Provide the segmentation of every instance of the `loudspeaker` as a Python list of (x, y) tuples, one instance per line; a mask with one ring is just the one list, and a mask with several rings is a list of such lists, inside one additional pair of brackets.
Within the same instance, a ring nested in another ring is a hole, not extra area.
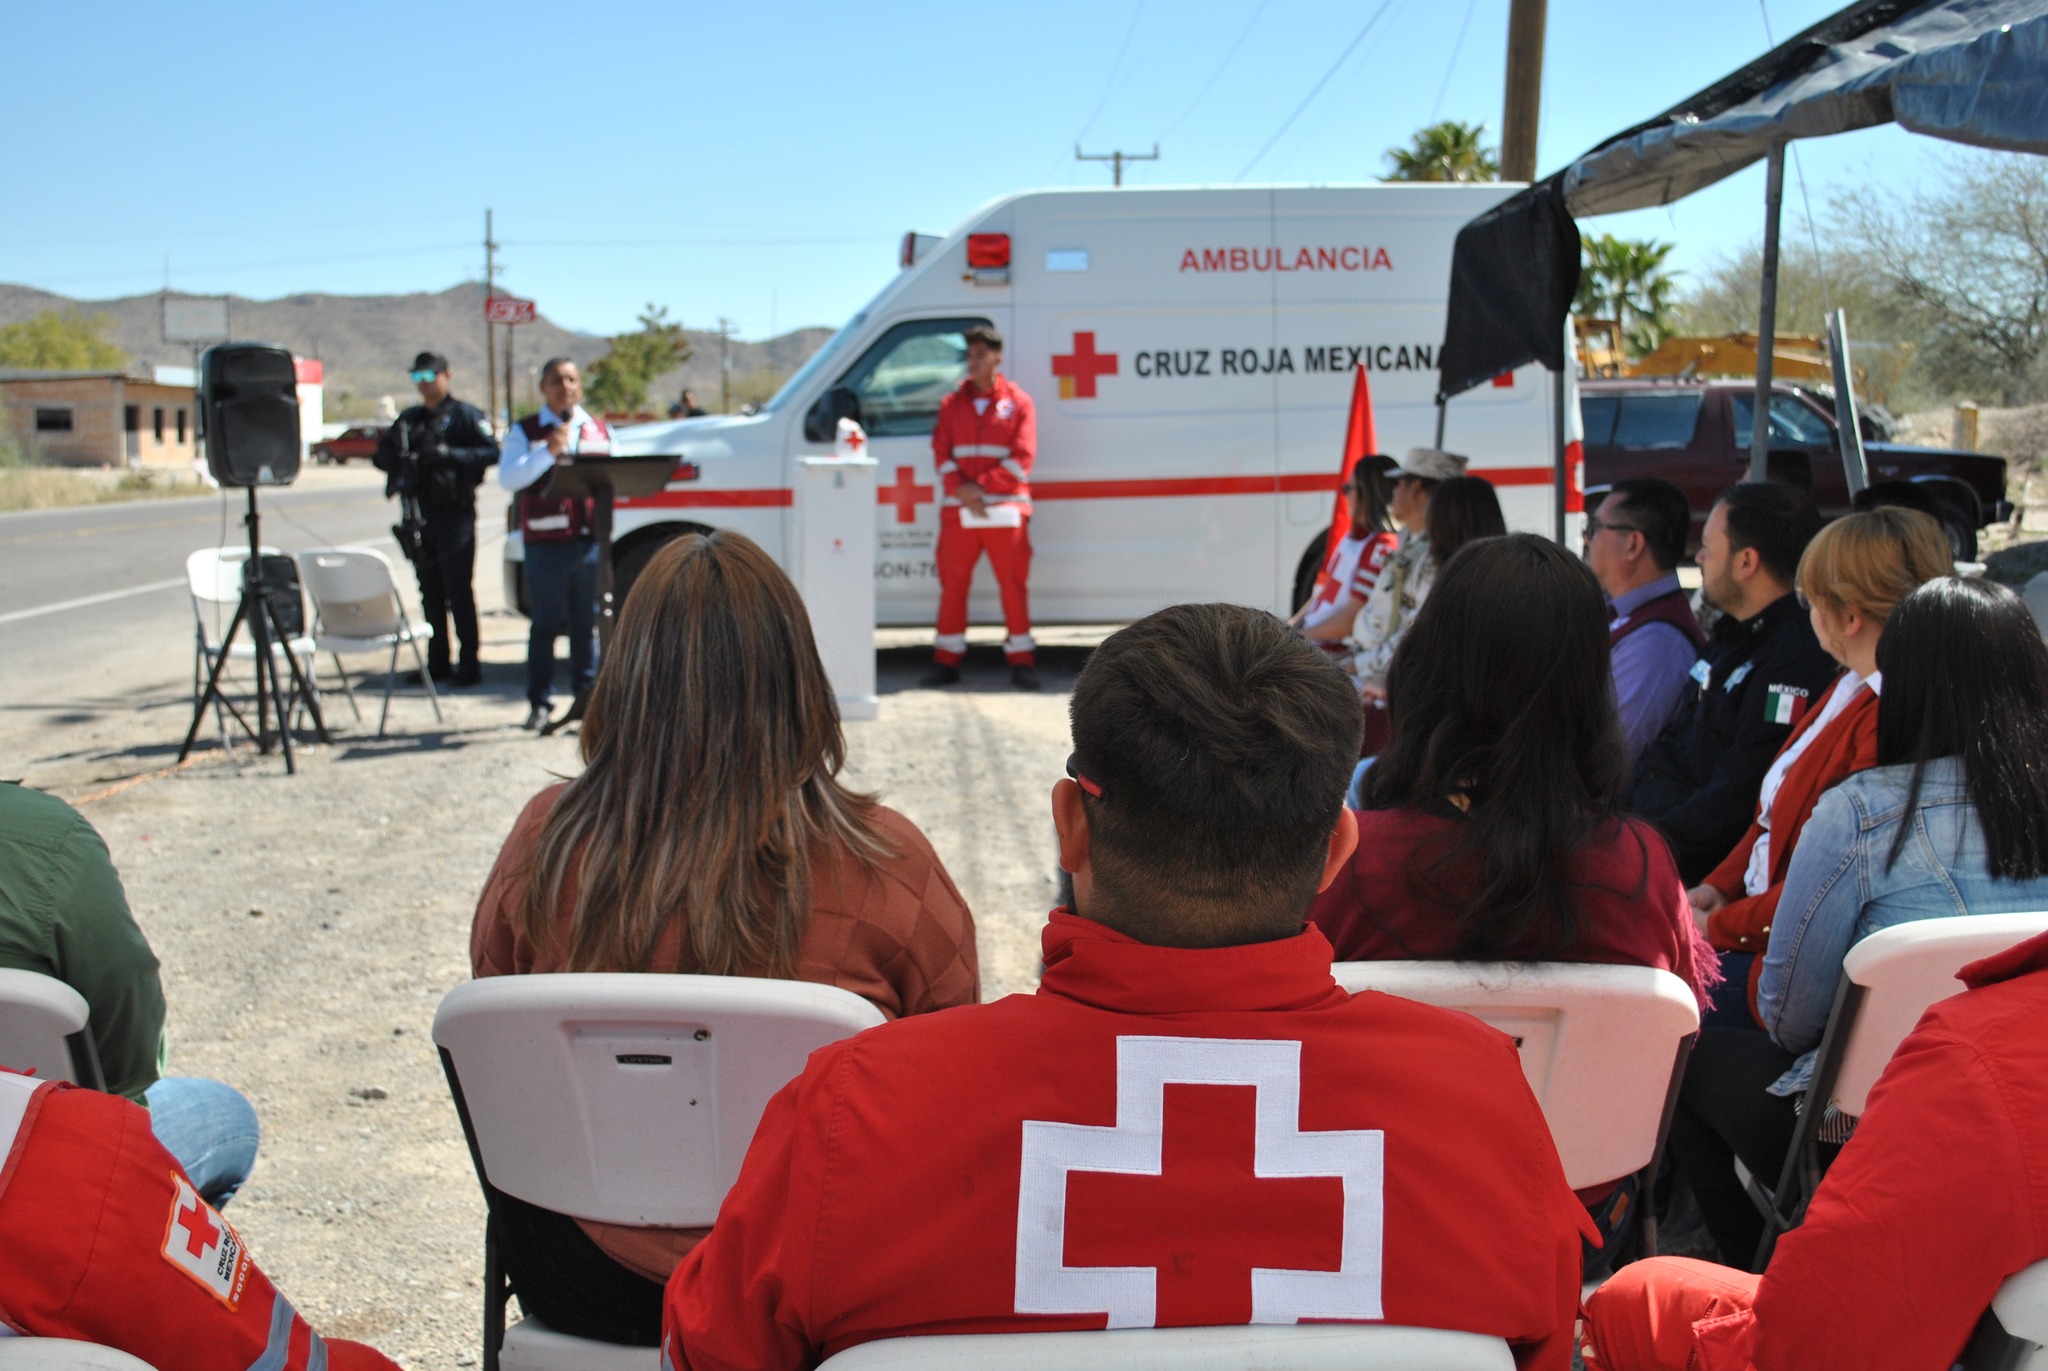
[(198, 404), (209, 470), (220, 485), (238, 487), (290, 484), (297, 476), (301, 454), (296, 369), (290, 351), (262, 344), (227, 343), (210, 348), (202, 357)]

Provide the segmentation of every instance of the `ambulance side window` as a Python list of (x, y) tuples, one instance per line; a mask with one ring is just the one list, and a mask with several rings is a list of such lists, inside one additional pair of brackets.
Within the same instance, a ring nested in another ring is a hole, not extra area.
[(861, 422), (871, 436), (918, 436), (931, 434), (942, 398), (959, 385), (966, 375), (966, 328), (990, 322), (980, 318), (946, 318), (906, 321), (891, 328), (866, 351), (837, 384), (853, 391), (860, 401)]

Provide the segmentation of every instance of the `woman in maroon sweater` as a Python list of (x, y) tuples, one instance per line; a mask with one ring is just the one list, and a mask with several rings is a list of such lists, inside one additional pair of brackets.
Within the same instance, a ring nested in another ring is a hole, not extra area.
[(1447, 564), (1392, 662), (1388, 682), (1391, 739), (1368, 774), (1355, 857), (1315, 902), (1311, 915), (1343, 960), (1422, 959), (1553, 961), (1646, 965), (1673, 971), (1704, 998), (1718, 967), (1699, 937), (1673, 858), (1654, 828), (1617, 812), (1615, 795), (1626, 773), (1624, 747), (1611, 692), (1606, 603), (1590, 569), (1545, 539), (1517, 534), (1472, 542)]

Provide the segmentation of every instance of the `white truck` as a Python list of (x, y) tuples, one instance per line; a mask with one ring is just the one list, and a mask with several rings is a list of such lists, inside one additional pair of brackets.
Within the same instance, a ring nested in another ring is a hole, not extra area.
[[(615, 451), (680, 454), (675, 477), (659, 494), (620, 502), (613, 527), (619, 595), (660, 544), (687, 531), (735, 528), (781, 559), (787, 556), (798, 459), (830, 452), (838, 416), (858, 417), (878, 461), (877, 618), (885, 625), (929, 624), (936, 609), (938, 502), (929, 438), (940, 401), (964, 376), (964, 329), (987, 321), (1006, 339), (1005, 373), (1033, 396), (1038, 413), (1031, 607), (1038, 623), (1125, 622), (1169, 603), (1222, 599), (1288, 613), (1307, 592), (1331, 518), (1355, 367), (1366, 367), (1382, 451), (1433, 442), (1437, 371), (1453, 241), (1461, 225), (1514, 192), (1513, 185), (1371, 185), (1031, 191), (990, 202), (944, 239), (906, 235), (900, 272), (755, 414), (702, 417), (621, 429)], [(1443, 445), (1472, 457), (1472, 472), (1496, 483), (1510, 528), (1552, 531), (1554, 388), (1541, 368), (1526, 367), (1452, 401)], [(992, 580), (983, 566), (970, 604), (975, 622), (1001, 621)], [(517, 530), (506, 541), (507, 602), (524, 606)]]

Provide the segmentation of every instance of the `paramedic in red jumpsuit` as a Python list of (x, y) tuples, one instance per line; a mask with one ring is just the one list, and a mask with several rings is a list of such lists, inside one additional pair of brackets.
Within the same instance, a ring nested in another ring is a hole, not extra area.
[(928, 685), (957, 684), (966, 647), (967, 603), (976, 563), (986, 551), (999, 588), (1007, 633), (1005, 649), (1014, 687), (1038, 690), (1027, 592), (1032, 552), (1028, 529), (1032, 511), (1029, 478), (1035, 455), (1036, 421), (1032, 399), (998, 371), (1004, 343), (993, 326), (975, 325), (966, 330), (968, 377), (941, 404), (933, 434), (934, 464), (944, 489), (936, 554), (940, 589), (933, 664), (922, 681)]

